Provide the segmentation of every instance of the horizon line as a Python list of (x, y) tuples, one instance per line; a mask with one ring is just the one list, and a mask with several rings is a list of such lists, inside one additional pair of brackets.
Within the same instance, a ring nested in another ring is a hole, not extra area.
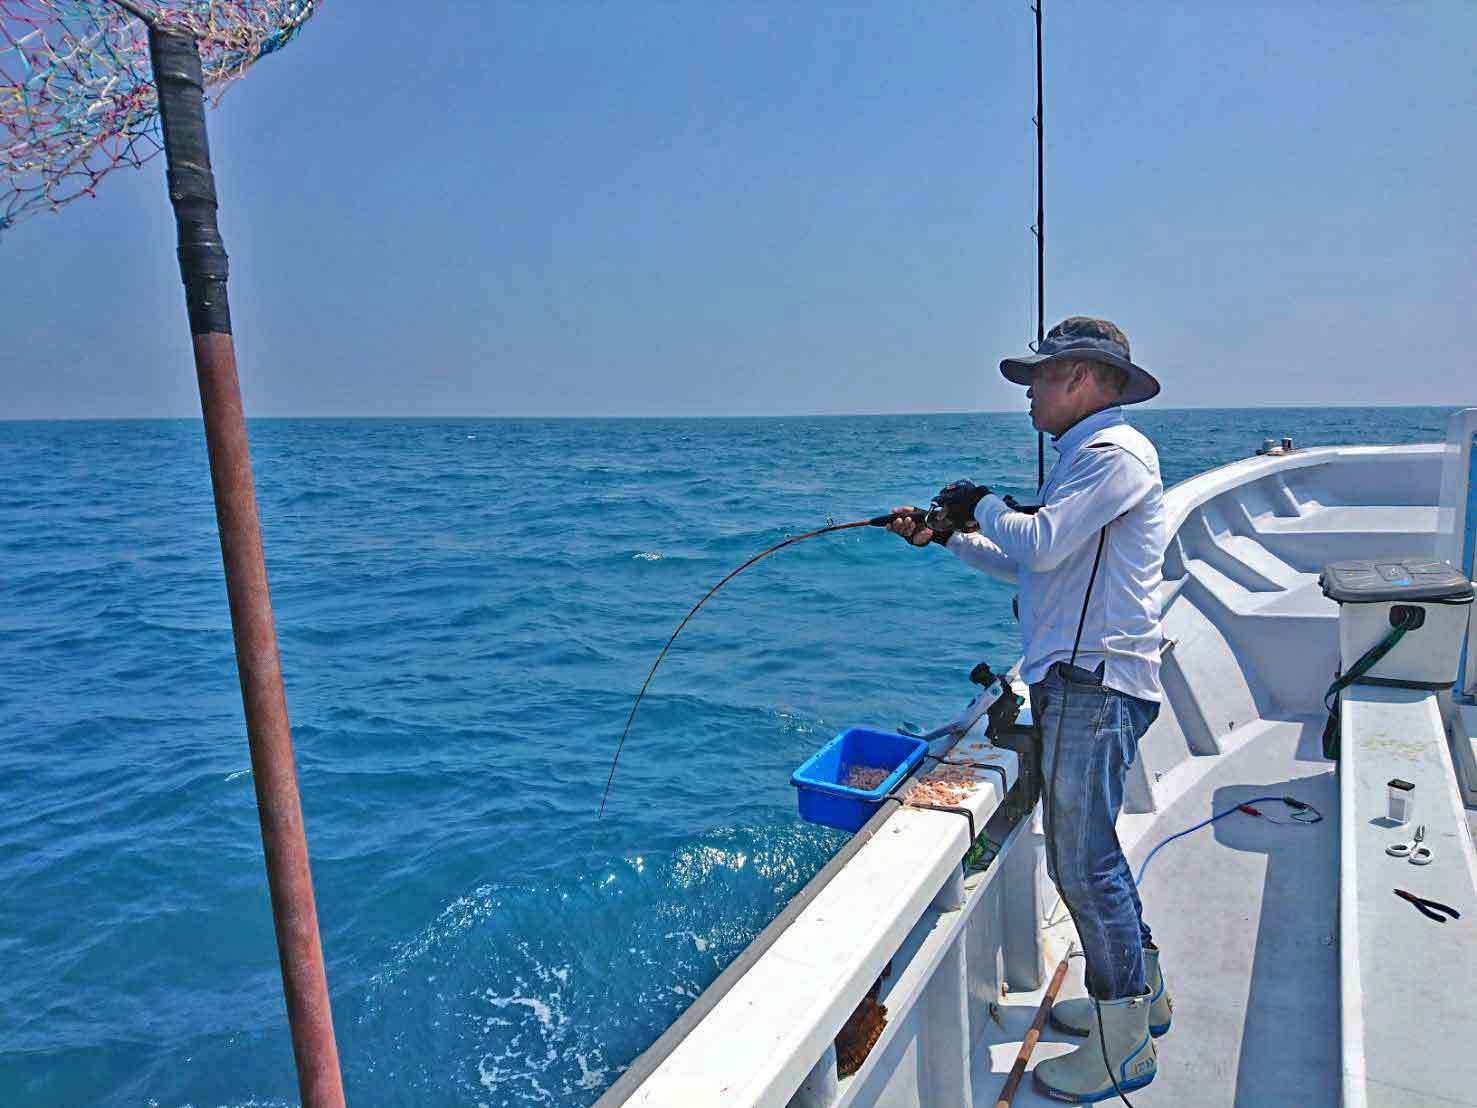
[[(672, 420), (882, 418), (917, 416), (1028, 415), (1027, 409), (999, 409), (912, 410), (841, 412), (827, 411), (778, 414), (624, 414), (578, 415), (529, 414), (507, 415), (485, 414), (377, 415), (246, 415), (247, 421), (393, 421), (456, 422), (479, 421), (653, 421)], [(1470, 405), (1454, 404), (1397, 404), (1303, 403), (1283, 404), (1157, 406), (1135, 410), (1154, 412), (1215, 411), (1328, 410), (1442, 408), (1459, 409)], [(0, 423), (171, 422), (199, 422), (203, 416), (194, 415), (94, 416), (27, 416), (0, 419)]]

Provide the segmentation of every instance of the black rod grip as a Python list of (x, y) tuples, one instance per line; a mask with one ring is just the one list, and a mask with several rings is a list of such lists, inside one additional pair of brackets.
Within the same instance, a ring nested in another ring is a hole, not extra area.
[(228, 260), (217, 224), (217, 197), (210, 163), (204, 112), (204, 86), (201, 62), (194, 38), (152, 26), (149, 30), (151, 59), (157, 91), (166, 159), (168, 188), (178, 227), (178, 255), (193, 335), (232, 333), (227, 295)]
[(918, 523), (923, 523), (927, 514), (926, 510), (917, 509), (910, 512), (891, 512), (871, 518), (867, 521), (869, 526), (887, 526), (895, 520), (902, 518), (911, 518)]

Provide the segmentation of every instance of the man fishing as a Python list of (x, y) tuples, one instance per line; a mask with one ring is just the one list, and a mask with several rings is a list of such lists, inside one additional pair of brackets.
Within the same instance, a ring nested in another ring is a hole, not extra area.
[(1085, 957), (1088, 997), (1059, 1001), (1052, 1008), (1052, 1025), (1087, 1039), (1075, 1052), (1038, 1063), (1034, 1072), (1038, 1090), (1064, 1101), (1095, 1101), (1150, 1083), (1156, 1072), (1155, 1038), (1170, 1029), (1171, 1003), (1135, 884), (1115, 831), (1126, 775), (1142, 736), (1159, 711), (1161, 626), (1158, 593), (1167, 538), (1157, 453), (1147, 438), (1127, 424), (1121, 407), (1150, 399), (1160, 391), (1156, 379), (1131, 361), (1128, 339), (1118, 327), (1104, 320), (1073, 316), (1052, 329), (1035, 354), (1000, 362), (1002, 375), (1027, 389), (1033, 425), (1051, 436), (1058, 458), (1045, 479), (1038, 511), (1020, 511), (984, 487), (961, 481), (939, 493), (948, 517), (933, 528), (905, 514), (888, 526), (915, 546), (942, 545), (967, 564), (1016, 585), (1024, 656), (1019, 676), (1030, 686), (1031, 709), (1042, 734), (1043, 807), (1048, 871), (1073, 918)]

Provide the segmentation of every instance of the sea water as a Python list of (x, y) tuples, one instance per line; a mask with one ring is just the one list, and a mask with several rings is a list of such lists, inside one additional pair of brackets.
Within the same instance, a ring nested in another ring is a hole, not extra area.
[[(630, 733), (602, 821), (595, 814), (621, 728), (652, 659), (687, 608), (730, 568), (784, 536), (926, 500), (940, 485), (963, 476), (1023, 495), (1034, 487), (1035, 438), (1021, 414), (681, 420), (254, 421), (249, 429), (339, 1050), (351, 1105), (587, 1105), (678, 1015), (827, 859), (845, 837), (797, 820), (789, 772), (845, 725), (939, 724), (964, 704), (973, 663), (1009, 666), (1019, 650), (1008, 590), (935, 548), (916, 550), (877, 529), (841, 532), (782, 551), (733, 581), (689, 625), (659, 672)], [(202, 433), (196, 421), (0, 423), (0, 1104), (24, 1105), (271, 1106), (297, 1103)], [(1158, 443), (1166, 485), (1250, 453), (1265, 437), (1293, 436), (1299, 444), (1432, 442), (1443, 437), (1446, 409), (1136, 411), (1131, 418)]]

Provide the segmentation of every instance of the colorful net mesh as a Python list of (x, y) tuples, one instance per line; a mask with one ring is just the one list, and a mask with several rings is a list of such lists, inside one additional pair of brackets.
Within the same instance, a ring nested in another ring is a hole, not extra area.
[(225, 84), (243, 75), (252, 64), (288, 43), (317, 8), (318, 0), (180, 0), (111, 2), (107, 0), (0, 0), (0, 231), (26, 216), (93, 194), (100, 179), (119, 166), (140, 166), (162, 150), (145, 17), (159, 26), (197, 37), (207, 89), (217, 98)]

